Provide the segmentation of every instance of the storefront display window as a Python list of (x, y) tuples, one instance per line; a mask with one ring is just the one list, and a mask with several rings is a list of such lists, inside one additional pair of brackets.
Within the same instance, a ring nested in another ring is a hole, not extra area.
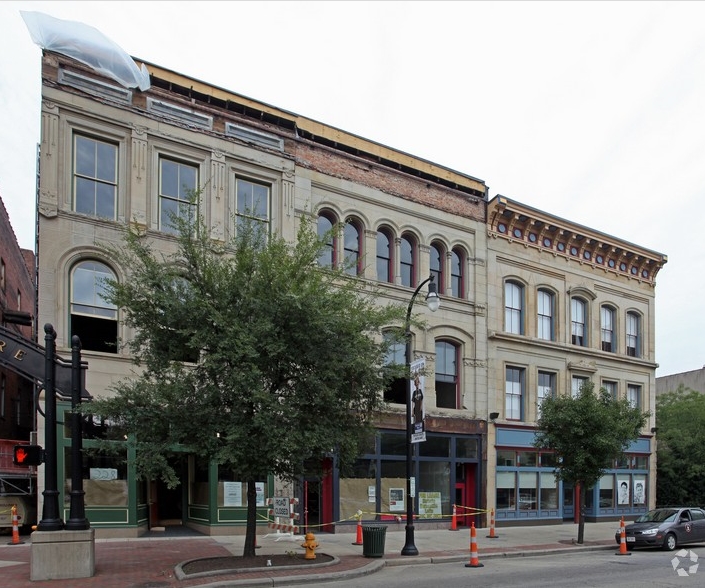
[(340, 505), (340, 519), (350, 519), (359, 511), (363, 511), (363, 519), (375, 519), (377, 481), (376, 460), (368, 459), (362, 459), (357, 461), (353, 470), (348, 477), (339, 479)]
[(546, 472), (540, 474), (540, 509), (545, 510), (554, 509), (558, 509), (558, 482), (554, 473), (544, 473)]
[[(419, 463), (419, 482), (418, 489), (420, 498), (421, 493), (431, 493), (438, 498), (439, 502), (438, 506), (431, 509), (431, 499), (429, 496), (429, 508), (427, 513), (422, 513), (420, 509), (421, 503), (419, 499), (419, 514), (420, 518), (437, 518), (437, 517), (424, 516), (424, 514), (452, 515), (452, 510), (450, 496), (450, 463), (439, 461), (430, 461)], [(439, 506), (441, 511), (437, 512)]]
[[(83, 458), (83, 485), (85, 506), (128, 506), (128, 485), (126, 460), (124, 456), (118, 455), (106, 455), (87, 451)], [(71, 447), (65, 447), (64, 452), (65, 467), (64, 498), (65, 503), (70, 503), (71, 479)]]

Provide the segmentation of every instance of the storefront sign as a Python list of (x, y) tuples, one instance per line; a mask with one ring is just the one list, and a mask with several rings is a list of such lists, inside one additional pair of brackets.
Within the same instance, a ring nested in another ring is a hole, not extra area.
[(419, 498), (418, 505), (420, 518), (442, 518), (441, 492), (419, 492)]

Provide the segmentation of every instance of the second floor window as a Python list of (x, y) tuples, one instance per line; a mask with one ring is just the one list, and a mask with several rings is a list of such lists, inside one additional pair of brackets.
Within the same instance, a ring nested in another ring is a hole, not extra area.
[(518, 283), (507, 281), (505, 284), (505, 331), (509, 333), (518, 334), (523, 334), (523, 312), (524, 306), (523, 287)]
[(579, 396), (582, 386), (590, 379), (582, 376), (573, 376), (571, 380), (571, 394), (572, 398), (576, 398)]
[(556, 377), (555, 373), (542, 371), (538, 371), (537, 405), (537, 418), (540, 417), (541, 411), (541, 405), (544, 399), (555, 396)]
[(81, 135), (74, 135), (74, 210), (80, 213), (112, 220), (116, 218), (117, 184), (118, 149), (116, 145)]
[(586, 346), (587, 344), (586, 331), (586, 302), (579, 298), (571, 298), (571, 341), (573, 345)]
[(629, 403), (632, 408), (641, 408), (641, 386), (632, 384), (627, 385), (627, 399)]
[(198, 170), (196, 166), (161, 157), (159, 164), (159, 226), (162, 231), (176, 233), (176, 228), (173, 221), (178, 218), (187, 221), (193, 221), (196, 210), (196, 204), (191, 202), (198, 185)]
[[(408, 392), (408, 379), (403, 377), (397, 377), (392, 380), (384, 391), (384, 400), (389, 403), (406, 404), (406, 399)], [(404, 343), (400, 342), (395, 342), (390, 345), (385, 361), (386, 365), (392, 365), (401, 366), (406, 364), (406, 347)], [(386, 332), (384, 336), (388, 341), (392, 336)]]
[(505, 384), (505, 417), (510, 420), (521, 420), (523, 416), (524, 376), (525, 371), (523, 368), (511, 367), (506, 367)]
[(445, 341), (436, 341), (436, 373), (435, 377), (436, 397), (436, 406), (440, 408), (447, 408), (456, 409), (458, 404), (458, 347), (452, 343)]
[(82, 261), (72, 269), (70, 285), (71, 289), (70, 331), (72, 336), (78, 335), (83, 349), (104, 352), (117, 353), (117, 310), (116, 306), (106, 301), (104, 297), (106, 292), (105, 279), (115, 279), (113, 272), (104, 264), (97, 261)]
[(618, 389), (617, 382), (604, 380), (602, 383), (602, 387), (606, 390), (610, 397), (615, 401), (618, 397)]

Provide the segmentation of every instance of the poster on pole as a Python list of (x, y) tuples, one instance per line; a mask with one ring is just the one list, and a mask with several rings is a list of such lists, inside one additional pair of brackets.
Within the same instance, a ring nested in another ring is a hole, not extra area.
[(425, 420), (424, 391), (425, 379), (423, 373), (425, 366), (425, 359), (418, 359), (410, 365), (411, 390), (411, 403), (412, 407), (411, 414), (411, 443), (416, 443), (426, 441)]

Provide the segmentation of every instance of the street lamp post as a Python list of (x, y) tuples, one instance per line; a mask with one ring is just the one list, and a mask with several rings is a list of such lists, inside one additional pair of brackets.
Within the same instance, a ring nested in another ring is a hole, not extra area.
[(412, 355), (411, 342), (411, 314), (416, 297), (423, 286), (428, 283), (428, 293), (426, 300), (428, 308), (434, 313), (439, 307), (440, 301), (433, 273), (429, 278), (420, 283), (414, 292), (408, 305), (405, 323), (405, 335), (406, 341), (405, 358), (407, 373), (406, 408), (406, 492), (407, 509), (405, 529), (406, 533), (405, 544), (401, 552), (401, 556), (416, 556), (419, 552), (415, 545), (413, 515), (414, 517), (414, 509), (411, 497), (412, 459), (412, 435), (413, 431), (411, 419), (412, 411), (412, 391), (411, 368)]

